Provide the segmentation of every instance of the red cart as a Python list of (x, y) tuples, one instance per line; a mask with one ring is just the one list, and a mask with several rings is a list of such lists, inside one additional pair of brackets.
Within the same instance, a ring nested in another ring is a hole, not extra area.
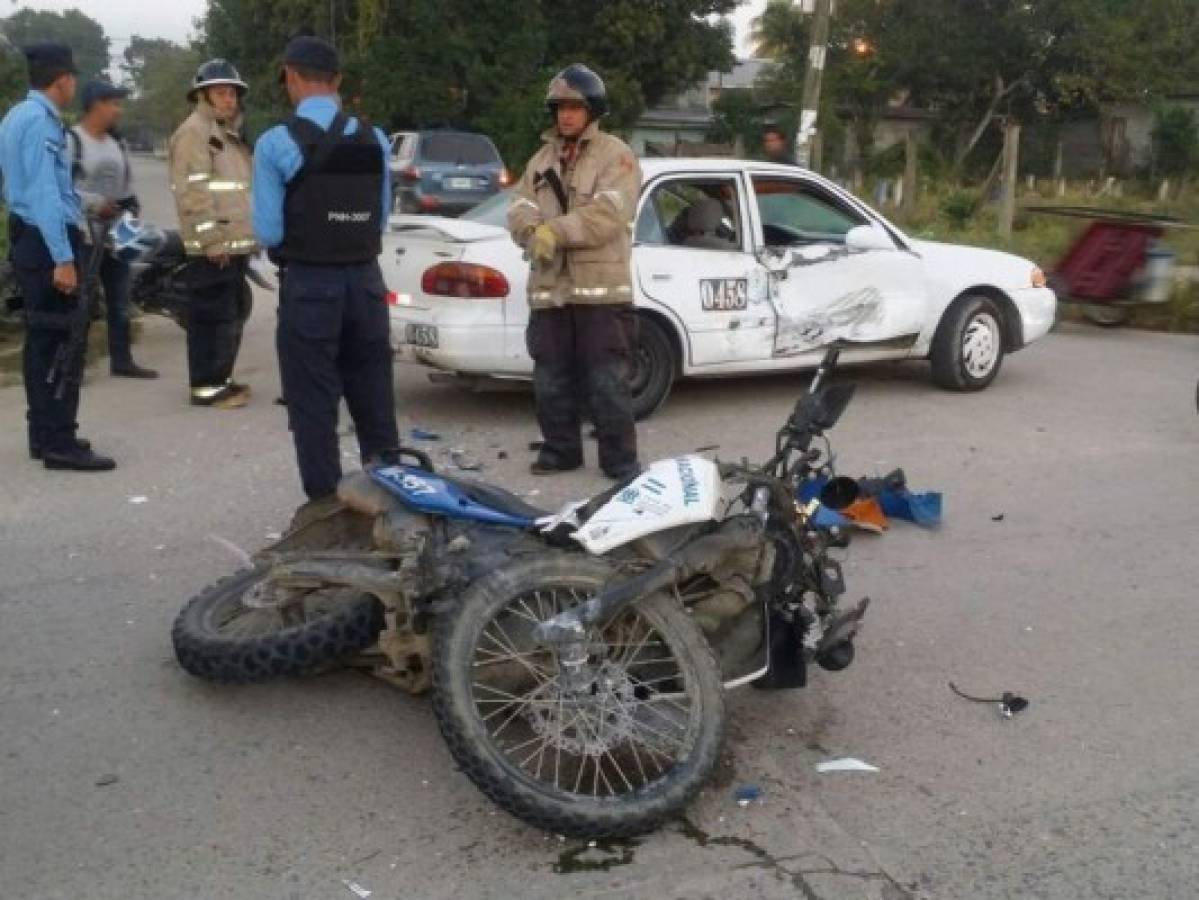
[(1089, 220), (1088, 224), (1050, 274), (1050, 282), (1060, 301), (1080, 304), (1086, 319), (1103, 326), (1116, 326), (1126, 322), (1135, 306), (1169, 301), (1176, 255), (1161, 241), (1167, 231), (1193, 228), (1176, 218), (1120, 211), (1061, 206), (1057, 207), (1029, 207), (1029, 212)]

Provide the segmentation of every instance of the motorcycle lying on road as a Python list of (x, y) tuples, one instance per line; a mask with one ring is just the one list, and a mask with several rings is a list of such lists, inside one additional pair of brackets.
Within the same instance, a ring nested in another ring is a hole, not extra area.
[(838, 359), (833, 349), (777, 436), (775, 454), (762, 465), (719, 463), (695, 454), (656, 462), (634, 479), (548, 515), (501, 488), (437, 473), (424, 453), (405, 449), (403, 458), (345, 477), (336, 502), (301, 517), (280, 541), (257, 554), (252, 567), (209, 587), (182, 609), (172, 630), (175, 653), (186, 672), (216, 683), (244, 683), (307, 672), (348, 658), (414, 694), (430, 690), (438, 724), (458, 765), (487, 796), (510, 813), (552, 833), (589, 838), (628, 836), (649, 830), (682, 810), (708, 779), (718, 761), (725, 727), (725, 689), (748, 683), (764, 688), (801, 687), (811, 662), (833, 671), (848, 667), (868, 599), (841, 610), (844, 581), (831, 550), (845, 539), (812, 524), (820, 503), (796, 500), (804, 480), (829, 473), (833, 460), (825, 432), (834, 426), (851, 400), (853, 385), (825, 384)]

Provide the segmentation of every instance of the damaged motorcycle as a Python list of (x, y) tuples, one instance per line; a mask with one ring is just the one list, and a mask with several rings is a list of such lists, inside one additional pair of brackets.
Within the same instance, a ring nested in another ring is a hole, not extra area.
[(343, 479), (336, 502), (299, 520), (280, 541), (257, 554), (252, 567), (208, 588), (184, 607), (173, 627), (174, 650), (185, 671), (218, 683), (245, 683), (314, 671), (338, 662), (360, 665), (415, 695), (430, 691), (439, 727), (458, 766), (490, 799), (515, 816), (552, 833), (587, 838), (625, 837), (649, 830), (681, 812), (709, 778), (718, 762), (725, 728), (725, 690), (749, 683), (761, 688), (802, 688), (812, 662), (832, 672), (849, 666), (868, 599), (842, 610), (845, 585), (833, 552), (846, 538), (813, 524), (820, 502), (796, 500), (804, 481), (829, 475), (834, 460), (825, 433), (835, 425), (853, 396), (853, 385), (826, 383), (840, 352), (833, 348), (777, 436), (775, 452), (764, 465), (718, 462), (696, 454), (656, 462), (636, 478), (550, 515), (498, 487), (437, 473), (425, 454), (407, 449), (399, 463), (374, 466)]

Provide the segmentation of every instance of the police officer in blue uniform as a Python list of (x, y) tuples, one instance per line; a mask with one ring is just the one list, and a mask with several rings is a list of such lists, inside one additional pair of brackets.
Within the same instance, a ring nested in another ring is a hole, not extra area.
[(0, 169), (3, 173), (4, 198), (9, 210), (10, 257), (25, 301), (24, 379), (28, 405), (30, 457), (42, 460), (45, 468), (90, 471), (112, 470), (115, 466), (113, 459), (93, 453), (89, 443), (77, 437), (77, 417), (83, 359), (83, 347), (63, 366), (54, 362), (68, 346), (71, 324), (78, 310), (83, 251), (79, 226), (82, 214), (80, 197), (73, 186), (61, 113), (75, 97), (77, 74), (70, 48), (58, 43), (37, 43), (25, 48), (31, 87), (26, 99), (10, 109), (0, 124)]
[(310, 501), (322, 501), (334, 493), (341, 474), (337, 423), (340, 398), (344, 396), (355, 426), (363, 463), (394, 460), (398, 444), (386, 291), (377, 260), (390, 203), (386, 137), (379, 131), (343, 113), (339, 97), (340, 65), (335, 47), (320, 38), (306, 35), (294, 38), (286, 48), (280, 77), (296, 110), (290, 120), (265, 132), (256, 145), (252, 188), (254, 231), (281, 269), (277, 346), (283, 387), (303, 488)]

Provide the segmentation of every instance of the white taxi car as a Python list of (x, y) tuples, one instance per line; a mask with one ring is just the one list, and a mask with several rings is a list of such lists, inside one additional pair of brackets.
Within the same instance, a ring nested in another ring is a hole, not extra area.
[[(723, 159), (643, 159), (644, 183), (634, 226), (633, 279), (640, 334), (631, 379), (637, 415), (646, 417), (662, 404), (676, 379), (774, 372), (815, 367), (830, 342), (844, 345), (843, 363), (916, 358), (929, 360), (936, 383), (961, 392), (983, 389), (998, 375), (1004, 356), (1047, 334), (1055, 319), (1056, 299), (1040, 269), (1028, 260), (996, 251), (913, 240), (841, 187), (811, 172), (783, 165)], [(400, 359), (471, 380), (530, 378), (533, 366), (525, 347), (527, 262), (504, 228), (510, 194), (497, 195), (458, 219), (395, 215), (384, 241), (383, 272), (390, 291), (392, 338)]]

